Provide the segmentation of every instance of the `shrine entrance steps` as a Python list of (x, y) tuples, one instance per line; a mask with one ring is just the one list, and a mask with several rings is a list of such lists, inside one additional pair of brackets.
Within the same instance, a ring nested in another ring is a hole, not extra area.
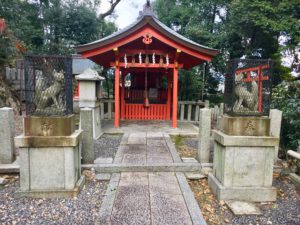
[[(138, 133), (130, 133), (124, 134), (121, 143), (114, 159), (113, 163), (93, 165), (93, 167), (99, 172), (111, 173), (110, 181), (107, 189), (106, 194), (100, 209), (98, 224), (104, 225), (178, 225), (185, 225), (206, 224), (199, 207), (190, 188), (183, 172), (194, 171), (200, 171), (201, 167), (199, 163), (183, 163), (178, 155), (169, 135), (163, 133), (143, 132)], [(87, 167), (92, 165), (85, 165)]]

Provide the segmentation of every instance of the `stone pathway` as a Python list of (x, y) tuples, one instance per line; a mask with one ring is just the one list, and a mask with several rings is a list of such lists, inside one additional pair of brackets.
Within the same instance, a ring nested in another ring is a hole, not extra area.
[[(206, 224), (203, 218), (199, 207), (188, 184), (186, 179), (182, 173), (166, 172), (124, 172), (120, 174), (117, 173), (113, 174), (102, 205), (100, 211), (100, 219), (99, 224), (116, 225), (184, 225)], [(122, 163), (138, 165), (158, 162), (162, 163), (164, 162), (168, 163), (177, 162), (179, 157), (174, 157), (174, 152), (170, 150), (168, 142), (163, 133), (132, 133), (124, 135), (120, 146), (115, 158), (114, 163)]]
[(168, 163), (173, 162), (172, 156), (170, 152), (163, 134), (161, 133), (132, 133), (128, 135), (125, 134), (115, 158), (114, 163), (142, 164), (151, 163), (157, 163), (164, 162)]

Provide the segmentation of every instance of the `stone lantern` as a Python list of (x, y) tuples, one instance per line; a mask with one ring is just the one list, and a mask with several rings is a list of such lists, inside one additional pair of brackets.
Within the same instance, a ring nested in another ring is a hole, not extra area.
[(100, 105), (100, 95), (101, 83), (104, 78), (100, 77), (96, 71), (92, 69), (86, 69), (82, 74), (75, 76), (79, 83), (79, 96), (80, 118), (80, 127), (83, 131), (83, 146), (82, 159), (83, 163), (94, 163), (94, 145), (93, 140), (99, 138), (101, 134)]

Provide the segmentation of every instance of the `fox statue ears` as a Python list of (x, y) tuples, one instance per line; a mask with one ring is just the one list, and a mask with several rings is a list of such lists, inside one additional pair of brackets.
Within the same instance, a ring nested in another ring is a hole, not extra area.
[(64, 72), (62, 68), (59, 72), (56, 71), (58, 70), (55, 69), (54, 68), (53, 73), (61, 73), (63, 74)]

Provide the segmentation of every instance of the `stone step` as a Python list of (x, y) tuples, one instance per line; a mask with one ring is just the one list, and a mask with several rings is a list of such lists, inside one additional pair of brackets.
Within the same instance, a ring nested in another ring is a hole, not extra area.
[(142, 164), (127, 164), (121, 163), (123, 164), (88, 164), (82, 165), (82, 169), (90, 169), (94, 168), (96, 172), (103, 173), (111, 173), (130, 172), (198, 172), (202, 169), (201, 164), (197, 163), (164, 163)]

